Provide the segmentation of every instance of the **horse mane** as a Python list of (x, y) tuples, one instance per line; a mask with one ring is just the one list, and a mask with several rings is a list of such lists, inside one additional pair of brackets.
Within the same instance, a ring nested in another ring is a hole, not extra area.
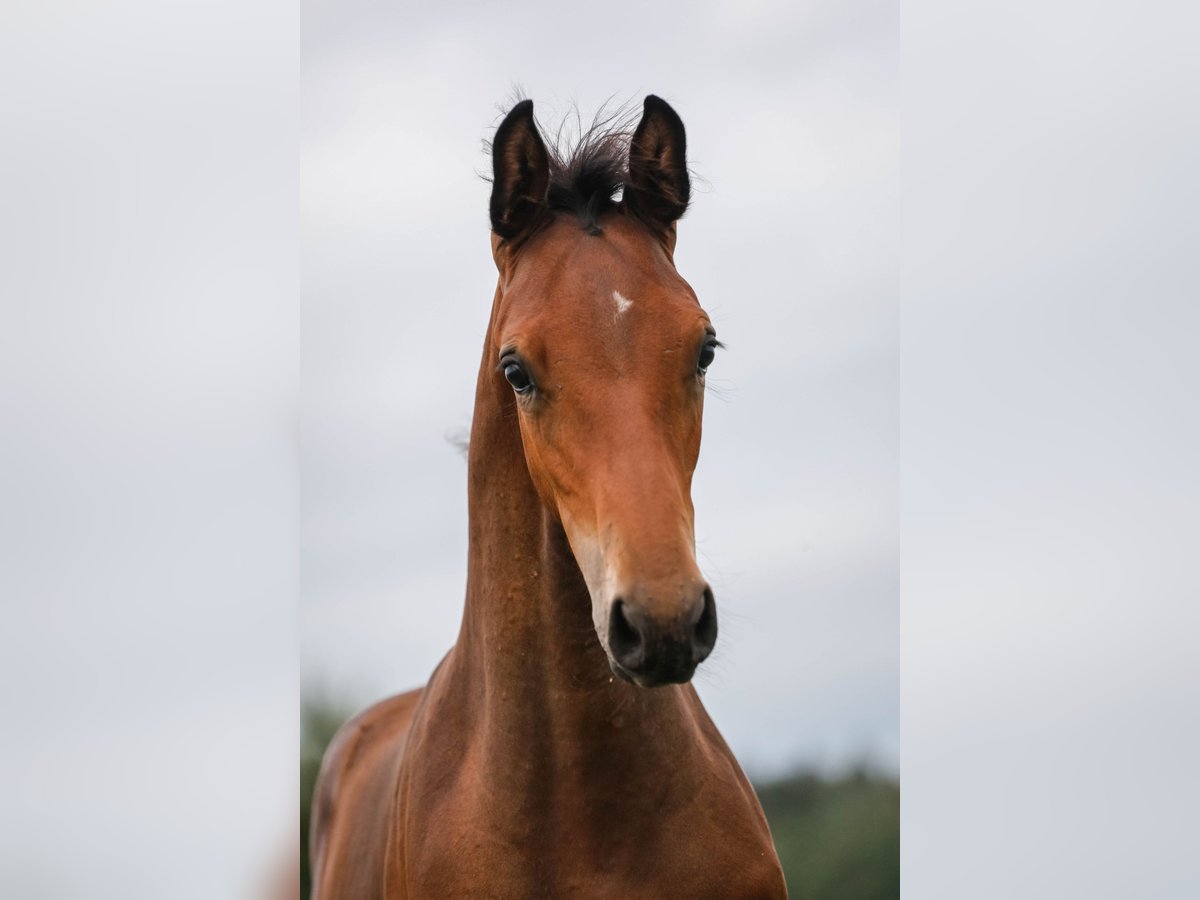
[[(583, 228), (593, 235), (600, 234), (599, 219), (603, 213), (615, 207), (617, 194), (624, 188), (628, 177), (629, 146), (641, 110), (626, 104), (614, 107), (606, 101), (586, 126), (578, 105), (572, 104), (569, 112), (561, 118), (552, 133), (538, 124), (549, 159), (549, 183), (547, 203), (550, 209), (575, 214)], [(523, 98), (517, 95), (504, 110), (504, 114)], [(491, 153), (491, 142), (485, 141), (485, 152)]]

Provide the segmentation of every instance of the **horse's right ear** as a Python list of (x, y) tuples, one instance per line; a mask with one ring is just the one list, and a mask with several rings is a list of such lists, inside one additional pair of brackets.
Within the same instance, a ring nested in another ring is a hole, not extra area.
[(549, 158), (533, 116), (533, 102), (526, 98), (512, 108), (498, 128), (492, 143), (493, 186), (490, 204), (491, 226), (496, 235), (505, 240), (517, 238), (534, 227), (545, 212), (549, 178)]

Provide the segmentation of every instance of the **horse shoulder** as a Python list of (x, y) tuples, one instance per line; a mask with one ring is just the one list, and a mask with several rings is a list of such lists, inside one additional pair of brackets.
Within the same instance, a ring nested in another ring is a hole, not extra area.
[(374, 881), (382, 875), (396, 777), (412, 717), (424, 689), (418, 689), (383, 700), (347, 721), (336, 733), (324, 755), (315, 788), (310, 833), (310, 857), (312, 868), (314, 898), (374, 896)]
[[(709, 845), (708, 854), (710, 860), (724, 858), (718, 867), (731, 874), (724, 888), (725, 896), (760, 900), (780, 900), (787, 897), (786, 882), (766, 817), (753, 786), (720, 733), (704, 711), (697, 717), (709, 748), (709, 785), (715, 788), (718, 795), (702, 801), (709, 815), (716, 813), (717, 821), (713, 822), (722, 836), (716, 847)], [(724, 792), (724, 803), (717, 797)], [(696, 811), (696, 818), (704, 814)]]

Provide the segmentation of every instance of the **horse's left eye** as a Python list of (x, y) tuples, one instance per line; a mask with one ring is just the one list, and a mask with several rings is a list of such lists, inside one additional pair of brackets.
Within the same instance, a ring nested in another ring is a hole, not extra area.
[(717, 346), (719, 346), (715, 340), (709, 340), (702, 348), (699, 355), (697, 366), (700, 373), (704, 373), (714, 360)]

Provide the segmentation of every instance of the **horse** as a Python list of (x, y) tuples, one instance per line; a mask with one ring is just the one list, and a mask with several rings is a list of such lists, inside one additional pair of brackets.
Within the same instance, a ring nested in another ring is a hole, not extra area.
[(721, 346), (696, 294), (673, 265), (678, 224), (691, 195), (683, 121), (667, 102), (646, 96), (636, 128), (593, 127), (570, 149), (544, 139), (527, 98), (511, 107), (492, 139), (491, 251), (499, 273), (478, 376), (468, 455), (469, 547), (465, 607), (459, 636), (424, 688), (386, 699), (345, 723), (326, 751), (314, 797), (311, 843), (314, 895), (319, 900), (399, 900), (403, 898), (786, 898), (784, 877), (759, 799), (690, 683), (695, 669), (711, 652), (718, 636), (715, 597), (696, 564), (691, 484), (700, 446), (705, 377)]

